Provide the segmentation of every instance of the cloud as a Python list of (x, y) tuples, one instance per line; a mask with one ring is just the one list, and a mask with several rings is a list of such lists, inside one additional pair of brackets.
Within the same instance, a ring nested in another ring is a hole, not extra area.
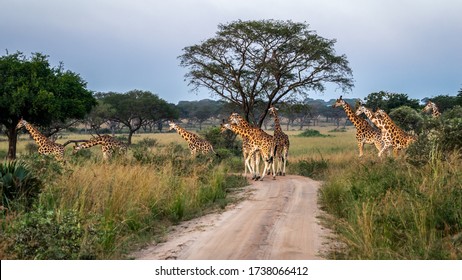
[[(461, 74), (462, 56), (462, 20), (460, 16), (462, 9), (462, 2), (454, 0), (429, 1), (407, 0), (394, 1), (340, 0), (321, 1), (305, 0), (266, 1), (262, 0), (206, 0), (186, 1), (180, 0), (160, 1), (138, 0), (130, 1), (90, 0), (71, 1), (49, 0), (37, 1), (15, 0), (3, 0), (0, 18), (1, 48), (6, 48), (11, 52), (18, 50), (28, 53), (37, 51), (50, 55), (50, 60), (56, 64), (62, 60), (67, 68), (80, 74), (88, 83), (89, 89), (99, 91), (127, 91), (133, 89), (151, 90), (170, 102), (210, 97), (204, 90), (199, 96), (191, 94), (183, 77), (186, 70), (179, 67), (178, 57), (184, 47), (199, 43), (215, 34), (219, 23), (225, 24), (235, 20), (276, 19), (307, 23), (323, 37), (337, 40), (335, 47), (338, 54), (346, 54), (350, 62), (356, 83), (351, 96), (365, 96), (373, 91), (385, 90), (406, 93), (416, 98), (440, 94), (455, 94), (462, 86)], [(329, 89), (323, 96), (327, 98), (338, 97), (339, 93)]]

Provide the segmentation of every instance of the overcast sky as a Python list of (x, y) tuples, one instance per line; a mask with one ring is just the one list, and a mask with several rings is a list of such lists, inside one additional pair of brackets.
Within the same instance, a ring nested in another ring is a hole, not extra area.
[[(454, 95), (462, 88), (462, 0), (296, 0), (132, 0), (128, 1), (94, 0), (1, 0), (0, 11), (0, 55), (20, 51), (27, 55), (37, 51), (49, 56), (53, 67), (62, 61), (66, 69), (79, 73), (86, 82), (89, 90), (125, 92), (133, 89), (148, 90), (175, 104), (181, 100), (196, 100), (212, 97), (205, 89), (198, 95), (191, 93), (184, 76), (186, 69), (180, 67), (178, 57), (184, 47), (194, 45), (215, 35), (218, 24), (225, 24), (239, 19), (244, 20), (274, 19), (308, 23), (311, 29), (324, 38), (337, 40), (335, 47), (338, 55), (345, 54), (353, 71), (355, 88), (344, 97), (366, 97), (370, 92), (385, 91), (408, 94), (412, 98), (419, 99), (443, 94)], [(333, 87), (323, 93), (311, 92), (309, 97), (324, 99), (336, 98), (342, 93)]]

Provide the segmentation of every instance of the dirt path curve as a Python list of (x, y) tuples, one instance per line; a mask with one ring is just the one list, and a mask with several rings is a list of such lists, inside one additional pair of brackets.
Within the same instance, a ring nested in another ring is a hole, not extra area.
[(317, 217), (320, 213), (317, 203), (317, 193), (320, 183), (305, 177), (289, 175), (272, 180), (268, 178), (264, 181), (254, 182), (246, 188), (250, 193), (247, 199), (233, 206), (228, 210), (221, 213), (214, 213), (180, 224), (169, 234), (166, 242), (152, 245), (132, 255), (135, 259), (194, 259), (198, 260), (213, 259), (321, 259), (320, 253), (326, 250), (323, 245), (329, 232), (321, 226)]

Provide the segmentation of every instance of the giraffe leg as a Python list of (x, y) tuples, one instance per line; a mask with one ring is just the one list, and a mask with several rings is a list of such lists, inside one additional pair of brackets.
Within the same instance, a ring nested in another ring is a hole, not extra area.
[(254, 154), (255, 162), (254, 168), (255, 174), (255, 180), (257, 180), (261, 177), (260, 174), (260, 161), (261, 153), (262, 152), (258, 151)]
[(386, 143), (384, 143), (383, 147), (379, 153), (378, 156), (381, 157), (384, 152), (388, 150), (388, 148), (389, 148), (393, 145)]
[(384, 145), (383, 141), (379, 141), (377, 140), (373, 142), (375, 143), (374, 144), (376, 148), (379, 152), (381, 151)]
[(251, 151), (247, 156), (245, 160), (245, 163), (247, 167), (249, 170), (250, 174), (252, 174), (252, 179), (255, 179), (256, 177), (255, 171), (254, 168), (251, 163), (253, 155), (253, 154)]
[(266, 173), (269, 168), (269, 165), (267, 160), (265, 158), (264, 160), (264, 169), (262, 173), (262, 175), (259, 180), (262, 181), (263, 181), (264, 176), (265, 178)]
[(283, 169), (282, 176), (285, 176), (286, 174), (286, 165), (288, 158), (288, 150), (286, 146), (284, 153), (283, 162)]
[(363, 154), (364, 141), (358, 141), (359, 155), (360, 158), (361, 156), (362, 158)]

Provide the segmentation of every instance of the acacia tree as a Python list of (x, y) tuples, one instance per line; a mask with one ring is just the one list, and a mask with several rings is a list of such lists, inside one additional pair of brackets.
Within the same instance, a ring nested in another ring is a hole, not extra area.
[[(242, 109), (246, 119), (253, 122), (261, 127), (270, 106), (282, 100), (290, 95), (297, 97), (303, 96), (306, 91), (312, 90), (324, 92), (326, 83), (335, 83), (344, 91), (353, 88), (352, 72), (345, 55), (336, 55), (334, 48), (335, 40), (328, 40), (318, 35), (305, 23), (295, 23), (291, 21), (264, 20), (256, 21), (243, 21), (239, 20), (226, 25), (219, 25), (217, 35), (199, 44), (183, 48), (184, 53), (179, 57), (181, 66), (189, 69), (185, 76), (194, 91), (204, 87), (223, 99), (236, 104)], [(265, 110), (253, 118), (253, 111), (259, 102), (263, 102)]]
[(110, 105), (113, 109), (110, 113), (110, 120), (111, 120), (121, 123), (128, 128), (129, 132), (128, 139), (128, 144), (131, 145), (132, 135), (148, 122), (151, 121), (157, 121), (172, 118), (176, 118), (178, 113), (174, 110), (173, 105), (168, 103), (154, 94), (148, 91), (132, 90), (126, 93), (117, 93), (113, 92), (103, 93), (98, 93), (97, 96), (103, 103)]
[(84, 117), (96, 103), (91, 91), (86, 89), (86, 83), (79, 75), (68, 70), (64, 70), (62, 63), (57, 67), (51, 67), (48, 61), (48, 56), (36, 52), (29, 58), (19, 52), (0, 57), (0, 123), (6, 127), (6, 133), (9, 139), (8, 158), (13, 160), (16, 156), (17, 132), (15, 128), (21, 117), (36, 125), (48, 126), (52, 123), (64, 123), (69, 119), (78, 119)]

